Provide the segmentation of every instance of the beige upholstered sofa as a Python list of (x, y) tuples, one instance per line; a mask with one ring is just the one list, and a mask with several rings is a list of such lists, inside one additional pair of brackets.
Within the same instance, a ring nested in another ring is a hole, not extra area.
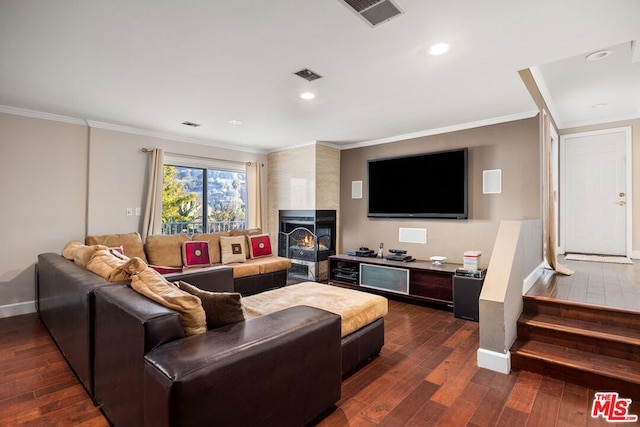
[[(246, 296), (267, 290), (285, 286), (287, 281), (287, 272), (291, 265), (291, 260), (271, 254), (270, 238), (258, 229), (203, 234), (155, 235), (148, 236), (144, 244), (138, 232), (120, 234), (98, 235), (86, 236), (85, 245), (102, 245), (110, 247), (122, 247), (123, 254), (129, 257), (138, 257), (163, 273), (187, 273), (212, 266), (227, 265), (233, 269), (234, 291)], [(188, 252), (191, 246), (196, 247), (190, 259)], [(208, 257), (194, 255), (201, 255), (206, 250)]]

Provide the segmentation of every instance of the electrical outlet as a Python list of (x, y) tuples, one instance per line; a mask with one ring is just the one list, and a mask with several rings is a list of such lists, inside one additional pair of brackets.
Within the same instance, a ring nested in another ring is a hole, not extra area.
[(141, 216), (141, 209), (140, 207), (136, 207), (135, 210), (135, 216)]
[(133, 209), (129, 207), (127, 207), (126, 210), (126, 216), (132, 216), (133, 214)]

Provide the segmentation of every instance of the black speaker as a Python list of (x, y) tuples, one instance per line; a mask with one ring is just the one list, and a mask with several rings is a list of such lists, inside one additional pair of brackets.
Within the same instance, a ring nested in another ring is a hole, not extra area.
[(482, 278), (478, 278), (459, 276), (454, 276), (453, 281), (453, 312), (455, 317), (475, 321), (479, 321), (479, 298), (484, 279)]

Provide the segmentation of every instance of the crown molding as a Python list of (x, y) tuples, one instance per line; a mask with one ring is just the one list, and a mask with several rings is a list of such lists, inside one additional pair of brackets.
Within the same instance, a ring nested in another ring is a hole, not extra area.
[(240, 147), (203, 140), (183, 137), (165, 133), (109, 123), (92, 120), (78, 118), (56, 114), (32, 110), (9, 106), (4, 105), (0, 105), (0, 113), (4, 113), (21, 116), (79, 125), (108, 130), (173, 141), (189, 143), (249, 153), (265, 155), (267, 151), (253, 149), (249, 147)]
[(360, 142), (339, 147), (341, 150), (365, 147), (401, 141), (423, 137), (437, 135), (487, 126), (525, 119), (534, 117), (539, 113), (538, 109), (526, 112), (466, 123), (428, 130), (385, 138), (374, 140)]
[(172, 141), (203, 145), (209, 147), (213, 147), (256, 154), (266, 154), (266, 151), (253, 149), (249, 147), (240, 147), (204, 140), (179, 136), (156, 131), (109, 123), (91, 120), (87, 120), (88, 126), (92, 128), (107, 130), (155, 138)]
[(615, 119), (605, 120), (603, 121), (602, 119), (586, 121), (578, 122), (572, 122), (566, 123), (562, 128), (563, 131), (576, 128), (592, 126), (610, 124), (615, 124), (621, 122), (630, 121), (640, 119), (640, 114), (630, 114), (626, 116), (616, 117)]
[(71, 124), (87, 126), (87, 122), (83, 119), (73, 117), (38, 111), (3, 105), (0, 105), (0, 113), (5, 113), (15, 115), (47, 120), (67, 123)]
[(285, 147), (280, 148), (275, 150), (269, 151), (269, 154), (274, 153), (292, 150), (306, 147), (311, 146), (315, 146), (320, 145), (339, 150), (343, 150), (343, 146), (338, 145), (327, 142), (314, 140), (310, 141)]
[(537, 110), (456, 125), (385, 138), (360, 142), (346, 145), (341, 145), (315, 140), (271, 151), (253, 149), (249, 147), (239, 147), (210, 141), (178, 136), (161, 132), (92, 120), (82, 119), (61, 115), (13, 107), (0, 104), (0, 113), (4, 113), (67, 123), (86, 126), (93, 128), (108, 130), (173, 141), (202, 145), (224, 149), (264, 155), (272, 153), (300, 148), (312, 145), (321, 145), (340, 150), (358, 148), (406, 140), (492, 125), (530, 118), (538, 114)]

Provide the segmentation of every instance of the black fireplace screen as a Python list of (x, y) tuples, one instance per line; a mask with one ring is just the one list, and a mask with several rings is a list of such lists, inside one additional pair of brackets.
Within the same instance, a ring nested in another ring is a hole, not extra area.
[(304, 227), (298, 227), (288, 234), (288, 258), (305, 260), (306, 261), (320, 261), (328, 258), (331, 246), (330, 239), (330, 235), (316, 235)]
[(295, 259), (314, 262), (327, 260), (329, 256), (335, 254), (336, 211), (329, 211), (298, 210), (294, 211), (280, 211), (280, 227), (278, 251), (280, 256)]

